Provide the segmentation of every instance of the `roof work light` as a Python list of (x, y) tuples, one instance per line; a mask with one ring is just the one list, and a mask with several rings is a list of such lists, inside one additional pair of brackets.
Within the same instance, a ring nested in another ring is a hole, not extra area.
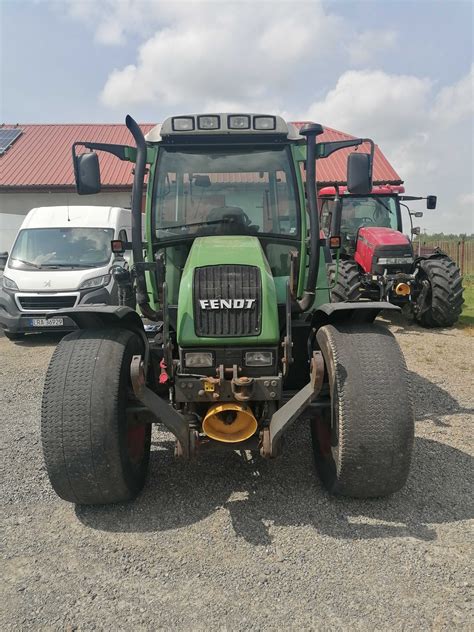
[(201, 130), (211, 130), (220, 128), (220, 116), (198, 116), (198, 128)]

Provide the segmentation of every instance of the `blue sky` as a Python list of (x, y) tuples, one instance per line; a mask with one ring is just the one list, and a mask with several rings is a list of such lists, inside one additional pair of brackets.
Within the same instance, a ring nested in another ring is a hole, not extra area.
[(158, 122), (169, 114), (220, 109), (274, 111), (294, 120), (308, 118), (349, 132), (373, 137), (402, 175), (410, 194), (439, 194), (439, 210), (426, 213), (422, 225), (429, 230), (473, 232), (472, 134), (473, 108), (472, 68), (473, 58), (473, 4), (469, 1), (340, 1), (280, 2), (261, 0), (228, 2), (117, 0), (66, 0), (51, 2), (44, 0), (1, 0), (1, 31), (0, 120), (7, 123), (78, 122), (121, 122), (128, 112), (142, 122)]

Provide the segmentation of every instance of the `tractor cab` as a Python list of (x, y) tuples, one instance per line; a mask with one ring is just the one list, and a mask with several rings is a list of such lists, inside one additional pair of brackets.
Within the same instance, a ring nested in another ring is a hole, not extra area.
[(162, 257), (167, 263), (167, 279), (170, 307), (178, 304), (180, 286), (190, 253), (209, 251), (209, 257), (214, 261), (213, 253), (224, 243), (227, 251), (241, 249), (242, 255), (236, 255), (239, 264), (245, 264), (250, 251), (257, 253), (267, 264), (273, 278), (278, 305), (286, 302), (286, 284), (290, 271), (290, 251), (301, 251), (302, 237), (307, 229), (301, 193), (301, 177), (294, 153), (305, 144), (305, 138), (278, 117), (247, 115), (222, 115), (178, 117), (170, 119), (147, 135), (147, 140), (156, 151), (156, 168), (151, 174), (150, 218), (151, 250), (150, 255)]
[(399, 194), (404, 192), (404, 186), (375, 186), (368, 195), (357, 195), (349, 194), (347, 187), (338, 187), (338, 197), (335, 187), (324, 187), (319, 192), (321, 220), (321, 228), (326, 235), (341, 234), (341, 256), (354, 258), (357, 248), (358, 237), (361, 229), (377, 227), (391, 229), (385, 233), (390, 236), (392, 241), (394, 237), (393, 232), (402, 232), (402, 225), (399, 198)]

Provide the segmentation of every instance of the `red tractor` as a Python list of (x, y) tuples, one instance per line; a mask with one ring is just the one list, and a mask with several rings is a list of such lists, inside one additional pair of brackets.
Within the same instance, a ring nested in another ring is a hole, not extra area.
[(436, 196), (420, 197), (404, 196), (404, 186), (383, 185), (374, 187), (369, 195), (349, 194), (346, 187), (324, 187), (319, 192), (321, 227), (326, 236), (341, 236), (341, 246), (339, 256), (328, 265), (332, 302), (353, 301), (361, 299), (388, 301), (411, 311), (418, 322), (425, 327), (447, 327), (456, 324), (462, 310), (463, 298), (462, 279), (458, 265), (443, 252), (437, 249), (427, 256), (416, 255), (410, 238), (402, 232), (401, 205), (408, 210), (411, 226), (411, 234), (417, 234), (420, 229), (413, 228), (412, 217), (421, 217), (424, 213), (411, 211), (403, 202), (415, 200), (426, 199), (428, 209), (436, 209)]

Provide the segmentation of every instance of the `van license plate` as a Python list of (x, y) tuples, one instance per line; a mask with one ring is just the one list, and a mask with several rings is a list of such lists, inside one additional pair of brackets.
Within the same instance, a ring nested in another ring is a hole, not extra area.
[(34, 327), (54, 327), (63, 326), (64, 322), (64, 318), (52, 318), (50, 319), (39, 318), (35, 319), (30, 319), (30, 325)]

